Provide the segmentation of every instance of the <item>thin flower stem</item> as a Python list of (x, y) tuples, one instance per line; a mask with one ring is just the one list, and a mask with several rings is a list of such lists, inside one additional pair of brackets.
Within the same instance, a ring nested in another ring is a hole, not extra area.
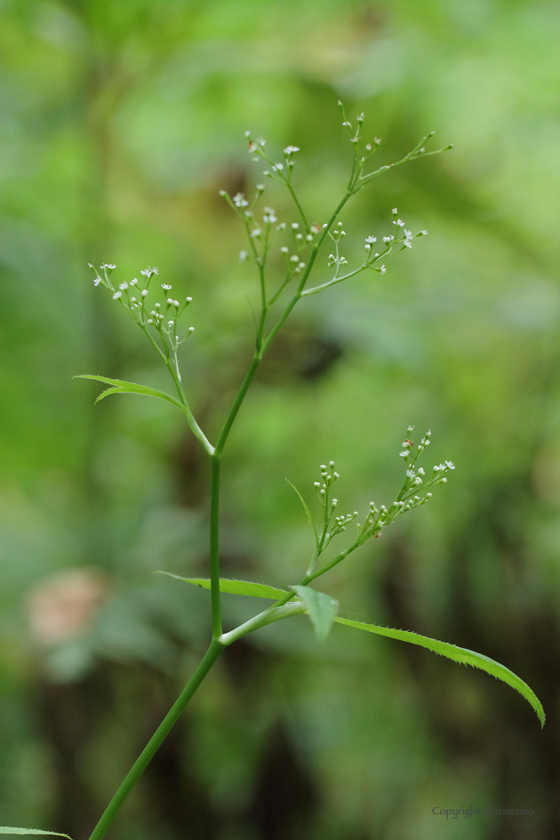
[(291, 182), (285, 179), (285, 183), (299, 212), (305, 227), (306, 231), (309, 231), (309, 224), (307, 218), (299, 201), (292, 186)]
[(112, 822), (154, 755), (179, 718), (186, 706), (225, 647), (222, 643), (213, 639), (204, 657), (180, 695), (134, 764), (110, 802), (90, 836), (89, 840), (101, 840), (106, 834)]

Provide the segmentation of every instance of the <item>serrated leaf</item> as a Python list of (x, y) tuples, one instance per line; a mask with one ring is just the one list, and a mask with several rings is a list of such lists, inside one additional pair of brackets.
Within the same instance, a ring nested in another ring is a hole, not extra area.
[(56, 832), (37, 829), (33, 829), (14, 827), (0, 826), (0, 834), (11, 835), (49, 835), (67, 838), (71, 840), (69, 835)]
[(96, 398), (96, 403), (108, 396), (112, 394), (121, 394), (125, 393), (148, 396), (164, 400), (179, 408), (184, 413), (186, 413), (184, 407), (179, 400), (164, 392), (143, 385), (122, 380), (108, 378), (96, 375), (78, 375), (73, 377), (99, 381), (112, 386), (112, 387), (105, 390)]
[(542, 705), (530, 687), (513, 672), (501, 664), (482, 654), (408, 631), (398, 630), (338, 617), (334, 620), (340, 624), (424, 647), (435, 653), (446, 657), (456, 662), (478, 668), (505, 682), (520, 693), (530, 704), (537, 714), (542, 726), (544, 726), (545, 714)]
[[(220, 579), (220, 591), (224, 593), (250, 596), (277, 600), (286, 594), (286, 590), (279, 589), (268, 585), (245, 581), (230, 579)], [(205, 589), (211, 589), (211, 583), (210, 579), (202, 578), (187, 578), (163, 571), (156, 572)]]
[(305, 604), (308, 613), (313, 624), (317, 637), (322, 641), (326, 639), (329, 633), (338, 611), (338, 602), (333, 597), (309, 587), (300, 585), (291, 587)]
[(286, 480), (296, 493), (301, 503), (309, 523), (313, 529), (315, 536), (317, 547), (319, 543), (319, 537), (310, 511), (308, 506), (299, 490), (286, 478)]

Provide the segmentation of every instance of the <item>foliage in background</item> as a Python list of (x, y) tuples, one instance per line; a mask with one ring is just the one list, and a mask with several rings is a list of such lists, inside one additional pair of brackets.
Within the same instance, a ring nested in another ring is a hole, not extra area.
[[(57, 825), (80, 840), (177, 687), (169, 675), (180, 662), (188, 673), (206, 638), (204, 594), (183, 592), (149, 574), (158, 568), (189, 576), (204, 574), (204, 470), (174, 417), (155, 401), (116, 404), (102, 413), (70, 377), (80, 369), (162, 386), (148, 350), (89, 290), (86, 262), (115, 262), (128, 274), (153, 261), (198, 301), (190, 388), (199, 413), (216, 430), (229, 399), (225, 384), (240, 376), (251, 349), (237, 340), (251, 322), (249, 271), (237, 262), (238, 232), (216, 191), (243, 191), (248, 165), (238, 142), (246, 128), (305, 148), (304, 197), (319, 208), (336, 195), (345, 177), (335, 102), (341, 96), (369, 114), (384, 148), (406, 152), (427, 129), (456, 142), (454, 154), (390, 176), (360, 201), (361, 229), (352, 228), (355, 249), (395, 204), (431, 236), (380, 282), (359, 278), (302, 310), (264, 367), (231, 442), (230, 469), (224, 469), (228, 573), (274, 582), (309, 543), (282, 455), (290, 447), (291, 481), (300, 487), (326, 457), (334, 457), (355, 489), (347, 509), (388, 494), (396, 479), (392, 447), (409, 421), (435, 430), (437, 446), (461, 467), (451, 495), (356, 557), (354, 579), (332, 589), (348, 612), (480, 650), (525, 677), (551, 712), (549, 732), (541, 737), (521, 700), (487, 679), (365, 637), (359, 652), (349, 653), (342, 629), (319, 656), (306, 627), (269, 628), (216, 675), (145, 785), (151, 807), (132, 801), (120, 837), (177, 836), (188, 818), (200, 837), (274, 837), (272, 824), (285, 836), (334, 838), (450, 836), (431, 808), (469, 804), (533, 807), (532, 837), (547, 838), (560, 826), (552, 792), (558, 783), (558, 616), (560, 513), (557, 242), (558, 195), (558, 12), (554, 3), (324, 3), (318, 18), (316, 3), (32, 2), (4, 3), (3, 352), (3, 551), (0, 656), (3, 690), (1, 823)], [(80, 570), (73, 583), (92, 618), (62, 639), (51, 622), (69, 585), (50, 576)], [(501, 836), (503, 819), (461, 821), (462, 837)], [(132, 722), (125, 709), (140, 688), (145, 700)], [(244, 611), (223, 599), (233, 622)], [(261, 646), (275, 657), (265, 665)]]

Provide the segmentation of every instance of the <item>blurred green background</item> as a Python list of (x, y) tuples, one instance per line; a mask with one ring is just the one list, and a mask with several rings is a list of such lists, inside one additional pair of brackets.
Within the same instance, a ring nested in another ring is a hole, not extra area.
[[(560, 436), (558, 225), (560, 206), (560, 6), (538, 0), (310, 1), (4, 0), (2, 288), (4, 378), (0, 635), (1, 722), (0, 823), (55, 828), (82, 840), (204, 651), (209, 632), (209, 594), (151, 574), (158, 568), (181, 574), (206, 574), (208, 464), (177, 413), (154, 400), (126, 397), (92, 405), (99, 388), (72, 375), (98, 373), (169, 387), (149, 344), (103, 289), (94, 289), (87, 263), (115, 262), (119, 282), (154, 264), (179, 293), (193, 296), (189, 317), (196, 330), (182, 357), (188, 392), (201, 424), (213, 438), (250, 358), (253, 329), (250, 302), (258, 290), (250, 266), (238, 262), (243, 233), (217, 191), (251, 191), (262, 167), (250, 166), (243, 131), (266, 136), (272, 148), (300, 145), (295, 181), (312, 218), (323, 222), (345, 188), (351, 153), (335, 102), (342, 97), (351, 116), (366, 111), (365, 133), (383, 138), (377, 160), (390, 163), (434, 128), (439, 145), (455, 142), (454, 151), (406, 166), (374, 182), (343, 215), (348, 258), (361, 259), (365, 234), (386, 234), (393, 205), (412, 229), (428, 228), (429, 236), (389, 262), (386, 276), (367, 275), (302, 302), (273, 345), (239, 417), (224, 461), (223, 566), (225, 574), (285, 585), (302, 573), (311, 547), (310, 532), (286, 476), (310, 497), (319, 464), (333, 458), (342, 477), (336, 491), (343, 511), (391, 501), (401, 479), (400, 444), (407, 424), (434, 431), (428, 465), (450, 457), (458, 468), (430, 505), (409, 515), (323, 580), (346, 615), (442, 638), (500, 660), (533, 686), (549, 716), (544, 732), (524, 699), (491, 677), (401, 644), (336, 627), (327, 645), (318, 646), (303, 617), (276, 625), (227, 650), (110, 831), (115, 840), (406, 840), (560, 838)], [(431, 810), (472, 806), (534, 810), (533, 816), (478, 816), (448, 820)], [(296, 218), (285, 196), (271, 184), (265, 198), (288, 223)], [(223, 596), (228, 627), (254, 606)], [(317, 279), (329, 278), (323, 254)]]

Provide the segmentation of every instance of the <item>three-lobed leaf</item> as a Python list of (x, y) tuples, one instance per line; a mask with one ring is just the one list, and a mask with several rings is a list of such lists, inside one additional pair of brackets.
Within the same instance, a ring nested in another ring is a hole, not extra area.
[(99, 381), (112, 386), (101, 393), (96, 399), (96, 403), (108, 396), (114, 394), (123, 394), (125, 393), (148, 396), (164, 400), (179, 408), (184, 413), (185, 409), (181, 402), (170, 395), (164, 392), (139, 384), (117, 379), (112, 379), (96, 375), (77, 375), (72, 378), (81, 378)]
[(513, 672), (501, 664), (482, 654), (408, 631), (398, 630), (352, 620), (340, 617), (333, 619), (338, 623), (354, 628), (424, 647), (435, 653), (446, 657), (456, 662), (478, 668), (505, 682), (520, 693), (530, 704), (537, 714), (542, 726), (544, 726), (545, 714), (542, 705), (530, 687)]
[(292, 588), (305, 605), (314, 627), (317, 638), (322, 641), (326, 639), (329, 633), (338, 611), (338, 602), (333, 597), (309, 587), (297, 585)]
[[(229, 594), (233, 594), (277, 600), (286, 594), (286, 590), (284, 590), (267, 585), (252, 582), (220, 578), (220, 592)], [(158, 573), (206, 589), (211, 589), (211, 580), (204, 578), (189, 578), (183, 577), (164, 571), (159, 571)]]

